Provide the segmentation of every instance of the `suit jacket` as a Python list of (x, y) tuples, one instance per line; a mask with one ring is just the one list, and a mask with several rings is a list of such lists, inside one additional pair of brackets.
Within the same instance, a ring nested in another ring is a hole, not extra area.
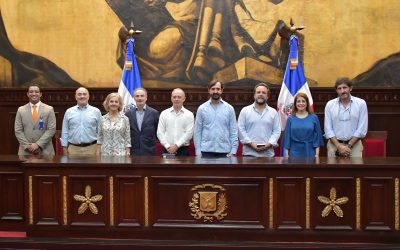
[(150, 156), (155, 155), (156, 136), (159, 117), (159, 112), (156, 110), (146, 105), (146, 110), (143, 119), (141, 130), (139, 130), (137, 123), (136, 114), (136, 110), (137, 109), (133, 108), (126, 113), (126, 115), (129, 119), (130, 124), (131, 142), (132, 147), (131, 148), (131, 155), (138, 156), (138, 155), (143, 156)]
[[(45, 104), (41, 102), (39, 106), (38, 115), (35, 124), (32, 120), (32, 115), (31, 108), (29, 103), (23, 106), (19, 107), (16, 115), (15, 122), (15, 135), (20, 144), (19, 148), (18, 155), (28, 155), (32, 154), (27, 150), (29, 143), (37, 143), (41, 150), (39, 154), (44, 155), (53, 155), (55, 154), (53, 146), (52, 139), (56, 131), (56, 120), (54, 111), (53, 107)], [(43, 119), (44, 127), (43, 129), (39, 129), (39, 123), (40, 119)]]

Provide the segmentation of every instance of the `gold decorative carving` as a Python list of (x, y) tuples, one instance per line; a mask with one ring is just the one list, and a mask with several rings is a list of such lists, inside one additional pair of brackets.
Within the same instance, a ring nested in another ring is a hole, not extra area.
[(144, 180), (144, 218), (144, 223), (147, 228), (149, 225), (149, 198), (148, 181), (148, 177), (145, 177)]
[(67, 225), (68, 221), (67, 212), (67, 177), (65, 176), (64, 175), (62, 180), (63, 186), (63, 225)]
[(198, 220), (203, 219), (204, 222), (213, 222), (215, 218), (217, 220), (221, 220), (227, 215), (226, 211), (228, 207), (225, 192), (225, 188), (219, 185), (209, 184), (203, 184), (195, 186), (190, 191), (195, 191), (189, 204), (190, 210), (192, 211), (191, 216)]
[(395, 230), (399, 230), (399, 178), (395, 178), (395, 210)]
[(306, 178), (306, 229), (310, 229), (310, 178)]
[(32, 225), (33, 225), (33, 198), (32, 181), (32, 176), (29, 176), (28, 180), (29, 184), (28, 183), (29, 193), (29, 224)]
[(356, 228), (357, 230), (361, 230), (361, 192), (361, 182), (360, 178), (356, 178)]
[(333, 187), (330, 190), (330, 194), (329, 198), (328, 198), (324, 196), (318, 196), (318, 200), (322, 203), (327, 205), (323, 210), (321, 214), (323, 218), (324, 217), (327, 217), (330, 213), (333, 210), (337, 217), (341, 217), (341, 219), (344, 215), (342, 210), (339, 206), (347, 203), (349, 199), (346, 197), (336, 198), (336, 189), (337, 188)]
[(273, 178), (269, 178), (269, 228), (272, 229), (273, 229)]
[(98, 210), (95, 204), (94, 203), (102, 200), (103, 196), (99, 194), (94, 196), (91, 196), (91, 194), (92, 190), (90, 185), (87, 185), (85, 188), (85, 194), (84, 196), (75, 194), (73, 197), (76, 201), (82, 202), (82, 203), (78, 209), (78, 214), (82, 214), (89, 208), (92, 213), (94, 214), (98, 214)]
[(111, 175), (109, 178), (109, 184), (110, 200), (110, 226), (114, 226), (114, 197), (113, 182), (113, 178)]

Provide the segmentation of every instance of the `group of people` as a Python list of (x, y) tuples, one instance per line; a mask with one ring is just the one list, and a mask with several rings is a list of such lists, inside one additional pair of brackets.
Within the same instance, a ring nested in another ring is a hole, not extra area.
[[(62, 127), (61, 142), (64, 155), (119, 155), (148, 156), (155, 155), (157, 138), (163, 147), (163, 153), (184, 156), (189, 156), (189, 145), (193, 137), (197, 157), (230, 157), (236, 154), (240, 141), (243, 145), (243, 156), (262, 157), (273, 157), (281, 134), (280, 120), (277, 111), (267, 104), (270, 92), (268, 85), (264, 83), (257, 84), (254, 88), (254, 103), (242, 108), (237, 121), (234, 108), (221, 97), (223, 90), (223, 83), (214, 79), (208, 86), (209, 100), (199, 106), (195, 118), (192, 112), (184, 108), (185, 92), (179, 88), (174, 89), (171, 94), (172, 106), (161, 113), (147, 105), (147, 90), (143, 88), (136, 89), (133, 94), (136, 105), (123, 113), (123, 99), (116, 93), (109, 94), (102, 104), (107, 114), (102, 116), (99, 109), (89, 104), (89, 91), (81, 86), (75, 93), (77, 105), (70, 108), (65, 112)], [(361, 157), (363, 149), (361, 140), (367, 134), (368, 116), (366, 101), (351, 95), (352, 81), (347, 78), (340, 78), (334, 83), (338, 97), (331, 100), (326, 104), (324, 124), (325, 136), (328, 141), (327, 147), (328, 157), (336, 156), (347, 157)], [(31, 85), (27, 93), (29, 104), (19, 107), (15, 121), (15, 134), (20, 144), (18, 155), (54, 155), (52, 140), (56, 130), (54, 109), (40, 101), (42, 94), (38, 85)], [(313, 113), (307, 94), (299, 93), (295, 96), (292, 112), (288, 118), (282, 141), (285, 157), (319, 157), (323, 139), (319, 118)]]

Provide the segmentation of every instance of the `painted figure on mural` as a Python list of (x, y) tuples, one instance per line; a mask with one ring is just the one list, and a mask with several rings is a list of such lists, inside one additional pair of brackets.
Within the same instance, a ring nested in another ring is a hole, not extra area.
[[(251, 58), (244, 67), (259, 68), (264, 74), (275, 75), (281, 71), (282, 59), (286, 57), (282, 52), (281, 44), (286, 44), (287, 40), (284, 22), (271, 16), (270, 20), (265, 20), (265, 14), (257, 10), (256, 3), (244, 0), (145, 0), (142, 4), (133, 2), (107, 1), (111, 7), (126, 25), (133, 21), (137, 27), (151, 32), (144, 32), (138, 39), (137, 55), (142, 76), (146, 79), (159, 79), (197, 83), (208, 82), (213, 76), (224, 77), (225, 82), (241, 81), (234, 75), (220, 70), (231, 67), (243, 58)], [(264, 10), (272, 9), (283, 1), (270, 1), (261, 2)], [(281, 79), (265, 79), (272, 83), (280, 84)], [(131, 15), (125, 9), (132, 9)], [(257, 20), (260, 16), (264, 20)]]
[(0, 87), (25, 87), (34, 84), (39, 84), (43, 87), (79, 86), (79, 84), (70, 77), (67, 73), (52, 62), (44, 57), (26, 52), (20, 51), (13, 46), (8, 37), (1, 13), (1, 8), (0, 10)]

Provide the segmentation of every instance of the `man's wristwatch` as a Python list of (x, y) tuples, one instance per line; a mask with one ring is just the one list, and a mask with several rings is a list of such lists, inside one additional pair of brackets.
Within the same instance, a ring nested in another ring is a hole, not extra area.
[(353, 147), (353, 145), (349, 143), (347, 145), (351, 150)]

